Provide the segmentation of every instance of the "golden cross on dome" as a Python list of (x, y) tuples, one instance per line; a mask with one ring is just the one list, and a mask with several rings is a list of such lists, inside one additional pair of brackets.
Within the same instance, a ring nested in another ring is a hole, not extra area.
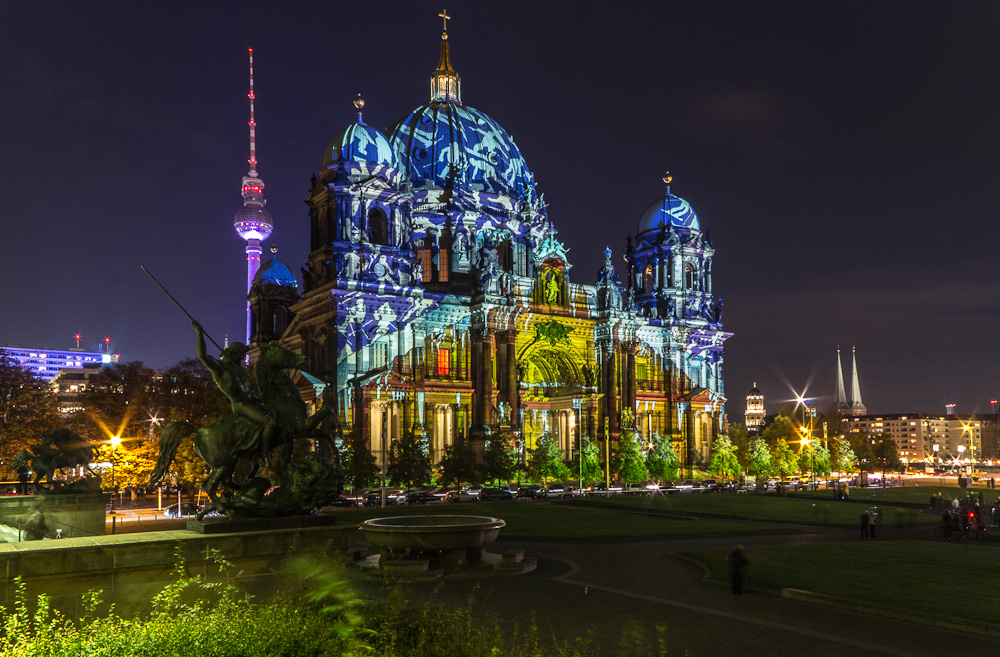
[(672, 181), (672, 176), (671, 176), (669, 171), (667, 171), (662, 179), (665, 184), (669, 185)]
[(447, 40), (447, 22), (451, 17), (447, 15), (446, 9), (443, 9), (443, 11), (437, 15), (443, 19), (443, 33), (442, 38)]

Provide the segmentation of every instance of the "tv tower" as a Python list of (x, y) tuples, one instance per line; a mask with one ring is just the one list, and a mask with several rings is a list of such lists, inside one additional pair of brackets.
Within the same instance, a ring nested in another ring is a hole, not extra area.
[[(249, 77), (250, 83), (248, 96), (250, 108), (249, 132), (250, 136), (250, 157), (248, 161), (250, 167), (248, 175), (243, 177), (241, 191), (244, 201), (244, 207), (237, 212), (234, 219), (234, 227), (238, 235), (247, 242), (246, 250), (247, 260), (247, 294), (249, 294), (254, 278), (260, 266), (261, 254), (261, 242), (269, 237), (273, 229), (273, 225), (270, 213), (264, 207), (266, 202), (263, 196), (264, 182), (257, 176), (257, 161), (255, 155), (255, 135), (253, 69), (253, 49), (249, 48)], [(251, 337), (251, 326), (250, 303), (248, 299), (246, 307), (246, 342), (248, 345)]]

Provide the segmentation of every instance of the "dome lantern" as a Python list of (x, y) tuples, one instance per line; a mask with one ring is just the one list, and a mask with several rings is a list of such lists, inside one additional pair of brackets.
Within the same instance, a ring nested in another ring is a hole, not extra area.
[(450, 18), (445, 10), (439, 16), (443, 18), (444, 29), (440, 49), (440, 58), (438, 67), (431, 76), (431, 102), (450, 102), (461, 103), (460, 78), (456, 71), (451, 66), (447, 31), (447, 22)]

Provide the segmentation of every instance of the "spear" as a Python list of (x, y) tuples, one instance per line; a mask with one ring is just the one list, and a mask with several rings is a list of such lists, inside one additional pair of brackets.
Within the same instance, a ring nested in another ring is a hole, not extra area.
[[(191, 315), (156, 278), (145, 266), (140, 265), (141, 268), (153, 281), (184, 313), (192, 322), (196, 321)], [(222, 348), (214, 339), (203, 330), (203, 334), (222, 352)]]

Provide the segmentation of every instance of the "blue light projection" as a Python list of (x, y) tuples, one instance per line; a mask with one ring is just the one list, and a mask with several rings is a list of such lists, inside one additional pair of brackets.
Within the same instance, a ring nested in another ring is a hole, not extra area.
[(638, 234), (671, 226), (700, 230), (699, 221), (697, 215), (689, 203), (683, 199), (667, 192), (664, 196), (650, 204), (643, 214), (639, 224)]
[(418, 190), (430, 186), (442, 189), (452, 188), (457, 182), (469, 185), (474, 191), (487, 192), (477, 200), (484, 205), (499, 202), (493, 194), (534, 201), (534, 181), (521, 153), (511, 138), (492, 118), (473, 108), (455, 103), (433, 102), (415, 109), (391, 129), (390, 136), (399, 153), (401, 162)]

